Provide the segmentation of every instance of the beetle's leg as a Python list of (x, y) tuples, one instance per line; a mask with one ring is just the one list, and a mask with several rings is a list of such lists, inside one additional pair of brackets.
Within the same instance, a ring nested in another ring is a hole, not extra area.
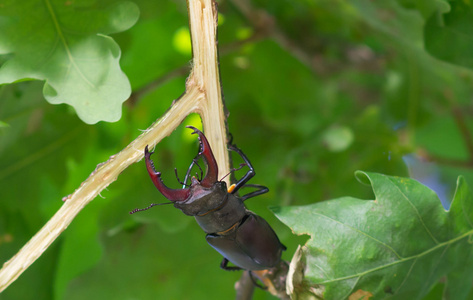
[(244, 153), (238, 148), (234, 145), (230, 145), (229, 144), (228, 149), (235, 152), (240, 155), (243, 160), (246, 164), (248, 166), (249, 170), (243, 177), (234, 184), (235, 185), (232, 191), (230, 192), (233, 194), (235, 193), (253, 177), (255, 176), (255, 171), (251, 163)]
[(268, 192), (270, 190), (266, 187), (258, 184), (247, 184), (242, 187), (250, 187), (257, 188), (257, 190), (249, 193), (245, 195), (241, 196), (241, 200), (244, 201), (250, 198), (261, 195)]
[(230, 147), (233, 143), (233, 135), (230, 133), (228, 133), (228, 139), (227, 137), (228, 141), (227, 145), (228, 144)]
[(223, 259), (220, 265), (221, 268), (227, 271), (232, 271), (241, 270), (241, 268), (236, 266), (228, 266), (229, 261), (227, 260), (229, 259), (224, 258)]
[(261, 285), (257, 282), (253, 275), (252, 271), (248, 270), (249, 274), (249, 276), (253, 284), (257, 287), (261, 289), (266, 290), (268, 289), (268, 287)]
[[(197, 159), (194, 158), (191, 163), (187, 171), (183, 182), (186, 183), (188, 181), (190, 174), (191, 171), (196, 162), (195, 160)], [(183, 189), (185, 186), (186, 185), (183, 185)]]
[(175, 168), (175, 172), (176, 178), (179, 183), (183, 185), (183, 188), (189, 187), (191, 185), (186, 184), (184, 180), (184, 182), (181, 181), (178, 175), (177, 168)]
[[(196, 164), (200, 171), (200, 176), (199, 181), (201, 181), (203, 177), (203, 171), (202, 167), (198, 164), (197, 160), (197, 156), (196, 158), (194, 158), (189, 167), (187, 171), (183, 182), (178, 182), (182, 184), (183, 184), (183, 188), (187, 187), (188, 186), (186, 183), (188, 180), (190, 176), (190, 173), (192, 169)], [(196, 175), (197, 177), (197, 173), (196, 171)]]
[[(199, 181), (202, 181), (204, 177), (203, 176), (203, 170), (200, 165), (199, 165), (197, 161), (195, 161), (195, 166), (196, 164), (200, 171), (200, 176)], [(196, 175), (197, 177), (197, 173), (196, 171)]]

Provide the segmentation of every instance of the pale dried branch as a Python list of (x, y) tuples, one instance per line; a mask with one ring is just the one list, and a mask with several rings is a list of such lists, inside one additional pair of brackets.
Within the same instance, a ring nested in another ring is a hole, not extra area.
[(97, 166), (96, 170), (78, 187), (74, 193), (63, 199), (65, 202), (62, 206), (40, 231), (34, 235), (31, 239), (18, 253), (5, 263), (0, 271), (0, 291), (2, 291), (21, 275), (51, 244), (68, 226), (79, 212), (99, 194), (104, 189), (114, 181), (115, 181), (122, 171), (132, 164), (141, 160), (143, 156), (143, 149), (147, 144), (151, 148), (155, 146), (161, 139), (170, 134), (183, 120), (188, 114), (196, 110), (195, 101), (203, 98), (203, 93), (195, 88), (190, 88), (182, 98), (174, 104), (170, 110), (157, 122), (154, 124), (118, 154), (111, 156), (109, 160)]

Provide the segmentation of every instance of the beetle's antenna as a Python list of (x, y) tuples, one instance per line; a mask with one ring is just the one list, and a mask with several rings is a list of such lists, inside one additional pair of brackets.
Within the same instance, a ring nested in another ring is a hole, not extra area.
[(145, 208), (140, 209), (138, 208), (130, 212), (129, 213), (129, 214), (133, 214), (137, 212), (145, 211), (155, 206), (160, 205), (172, 204), (174, 202), (168, 202), (164, 203), (152, 203), (152, 204)]
[(220, 181), (222, 181), (233, 172), (240, 170), (244, 167), (248, 165), (245, 163), (241, 163), (239, 167), (237, 168), (230, 169), (230, 172), (221, 178)]

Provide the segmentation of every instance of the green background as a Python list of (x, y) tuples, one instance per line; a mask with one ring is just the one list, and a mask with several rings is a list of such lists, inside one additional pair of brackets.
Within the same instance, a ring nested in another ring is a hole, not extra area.
[[(221, 75), (229, 126), (235, 142), (251, 160), (258, 175), (250, 182), (269, 186), (270, 193), (247, 201), (248, 208), (267, 219), (288, 249), (282, 258), (290, 260), (298, 244), (304, 243), (307, 237), (297, 237), (268, 210), (268, 206), (302, 205), (344, 196), (366, 199), (374, 199), (371, 188), (361, 185), (354, 177), (355, 170), (360, 170), (400, 176), (413, 176), (437, 191), (444, 206), (452, 199), (458, 175), (463, 174), (468, 185), (473, 186), (472, 154), (467, 147), (473, 127), (473, 73), (471, 69), (472, 37), (468, 30), (473, 24), (473, 8), (468, 1), (351, 0), (251, 1), (251, 17), (234, 1), (219, 1), (220, 20), (219, 37)], [(77, 108), (66, 105), (50, 105), (44, 98), (51, 96), (43, 81), (33, 81), (18, 77), (17, 83), (0, 86), (0, 262), (9, 259), (40, 229), (62, 204), (61, 198), (73, 192), (101, 162), (122, 149), (165, 112), (183, 92), (191, 57), (187, 29), (186, 1), (142, 1), (134, 1), (141, 12), (135, 25), (118, 26), (115, 31), (102, 24), (100, 32), (111, 36), (121, 49), (120, 66), (131, 84), (132, 98), (123, 104), (119, 122), (88, 125), (77, 117)], [(95, 200), (86, 207), (53, 245), (1, 295), (2, 299), (230, 299), (234, 297), (234, 283), (240, 276), (239, 272), (226, 272), (218, 268), (222, 257), (207, 245), (202, 231), (193, 220), (170, 206), (164, 206), (130, 216), (128, 211), (164, 200), (148, 178), (143, 161), (131, 166)], [(153, 158), (166, 183), (177, 188), (173, 167), (183, 174), (197, 150), (196, 139), (184, 125), (197, 122), (194, 116), (158, 145)], [(5, 64), (16, 55), (7, 51), (10, 41), (0, 32), (0, 63)], [(94, 1), (77, 1), (78, 8), (98, 6)], [(265, 291), (257, 290), (254, 299), (272, 299)], [(428, 299), (440, 299), (440, 292), (434, 290)], [(10, 42), (20, 44), (32, 41), (25, 38)], [(64, 14), (61, 21), (77, 22)], [(34, 54), (34, 44), (25, 52)], [(93, 16), (99, 20), (106, 19), (106, 15)], [(56, 0), (55, 5), (70, 3)]]

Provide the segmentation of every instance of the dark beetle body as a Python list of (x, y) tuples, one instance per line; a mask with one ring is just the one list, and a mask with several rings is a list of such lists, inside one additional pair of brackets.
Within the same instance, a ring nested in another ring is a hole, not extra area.
[[(147, 169), (154, 184), (165, 197), (174, 203), (174, 206), (190, 216), (194, 216), (200, 227), (207, 233), (206, 238), (207, 242), (224, 257), (221, 267), (228, 270), (242, 269), (251, 270), (262, 270), (272, 268), (280, 262), (282, 251), (286, 249), (280, 242), (276, 234), (267, 222), (262, 218), (246, 209), (243, 201), (249, 198), (267, 192), (267, 188), (257, 185), (246, 185), (258, 188), (259, 190), (238, 198), (235, 194), (255, 174), (254, 170), (245, 155), (236, 146), (231, 146), (230, 149), (240, 154), (250, 170), (246, 175), (235, 184), (233, 189), (229, 192), (225, 182), (217, 180), (218, 167), (208, 142), (202, 132), (195, 128), (188, 125), (199, 135), (201, 150), (198, 156), (202, 156), (209, 167), (206, 176), (200, 181), (192, 176), (190, 188), (172, 189), (165, 186), (160, 177), (160, 173), (155, 171), (153, 164), (150, 158), (151, 154), (146, 146), (145, 155)], [(227, 267), (228, 260), (238, 267)]]
[(230, 262), (243, 269), (252, 270), (262, 270), (274, 267), (279, 263), (284, 246), (280, 242), (270, 225), (261, 217), (247, 211), (245, 218), (234, 228), (230, 232), (223, 234), (207, 234), (206, 239), (208, 243)]

